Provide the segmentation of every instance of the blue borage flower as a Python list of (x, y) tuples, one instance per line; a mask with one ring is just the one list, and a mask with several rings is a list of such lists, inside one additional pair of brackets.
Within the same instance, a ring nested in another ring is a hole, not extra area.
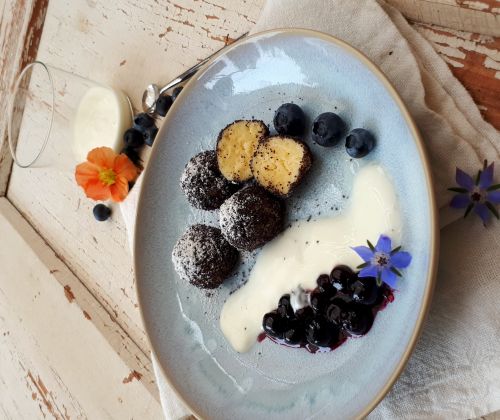
[(465, 172), (458, 168), (456, 170), (456, 181), (459, 186), (447, 189), (458, 194), (451, 199), (450, 206), (457, 209), (465, 209), (464, 218), (473, 210), (481, 219), (485, 227), (490, 217), (491, 212), (498, 220), (500, 217), (495, 205), (500, 204), (500, 188), (500, 184), (493, 185), (494, 171), (494, 163), (488, 164), (485, 159), (483, 169), (479, 170), (475, 180)]
[(391, 239), (385, 235), (380, 235), (375, 248), (369, 240), (367, 240), (368, 246), (359, 246), (351, 248), (363, 259), (364, 263), (356, 267), (362, 270), (358, 274), (359, 277), (375, 277), (379, 286), (384, 283), (393, 288), (396, 286), (397, 278), (402, 276), (400, 269), (404, 269), (410, 265), (412, 258), (408, 252), (400, 251), (401, 246), (392, 249)]

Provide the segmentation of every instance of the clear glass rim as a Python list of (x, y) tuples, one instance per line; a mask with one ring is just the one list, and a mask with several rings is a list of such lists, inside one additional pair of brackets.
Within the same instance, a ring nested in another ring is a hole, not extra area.
[[(11, 97), (8, 115), (7, 127), (8, 133), (8, 141), (10, 153), (15, 164), (22, 168), (28, 168), (34, 164), (40, 157), (44, 151), (49, 140), (53, 122), (55, 105), (55, 99), (54, 84), (51, 72), (46, 64), (40, 61), (33, 61), (33, 62), (24, 67), (20, 74), (17, 77)], [(17, 147), (17, 138), (16, 141), (16, 147), (14, 147), (13, 128), (14, 108), (20, 85), (25, 75), (29, 70), (37, 65), (41, 66), (47, 74), (49, 80), (51, 92), (50, 117), (49, 124), (41, 147), (33, 159), (27, 163), (23, 163), (19, 161), (16, 151)]]

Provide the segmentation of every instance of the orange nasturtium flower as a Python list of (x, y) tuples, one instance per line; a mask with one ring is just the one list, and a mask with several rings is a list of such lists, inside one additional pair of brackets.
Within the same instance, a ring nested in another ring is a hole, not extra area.
[(96, 200), (102, 201), (110, 199), (116, 202), (120, 202), (124, 200), (127, 195), (129, 190), (128, 183), (136, 179), (139, 172), (137, 168), (125, 154), (116, 154), (110, 147), (100, 147), (92, 150), (88, 153), (87, 162), (77, 165), (75, 173), (77, 184), (83, 188), (87, 197)]

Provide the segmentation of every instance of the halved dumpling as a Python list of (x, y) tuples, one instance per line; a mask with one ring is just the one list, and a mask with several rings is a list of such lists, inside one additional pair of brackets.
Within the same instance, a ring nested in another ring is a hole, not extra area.
[(262, 187), (275, 194), (281, 196), (288, 196), (292, 191), (300, 182), (309, 169), (312, 163), (312, 155), (307, 145), (301, 141), (295, 138), (283, 136), (271, 136), (261, 142), (258, 146), (251, 163), (252, 172), (255, 179)]
[(246, 181), (252, 178), (252, 172), (250, 167), (250, 163), (260, 141), (268, 136), (269, 132), (268, 128), (263, 121), (257, 120), (237, 120), (226, 127), (220, 132), (217, 143), (217, 157), (219, 169), (223, 176), (227, 179), (234, 182), (241, 182)]

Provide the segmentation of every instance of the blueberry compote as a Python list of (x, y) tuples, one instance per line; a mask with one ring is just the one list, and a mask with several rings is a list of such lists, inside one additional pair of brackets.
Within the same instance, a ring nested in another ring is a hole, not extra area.
[(340, 265), (335, 267), (329, 275), (325, 274), (320, 275), (317, 280), (317, 287), (309, 293), (309, 305), (294, 312), (289, 295), (283, 295), (279, 300), (277, 309), (263, 316), (264, 333), (259, 338), (259, 342), (266, 336), (277, 343), (291, 347), (305, 347), (310, 353), (321, 352), (327, 352), (333, 350), (343, 343), (348, 337), (359, 337), (365, 334), (370, 330), (377, 312), (381, 310), (394, 299), (391, 289), (387, 285), (377, 286), (375, 278), (369, 277), (361, 278), (347, 266)]

